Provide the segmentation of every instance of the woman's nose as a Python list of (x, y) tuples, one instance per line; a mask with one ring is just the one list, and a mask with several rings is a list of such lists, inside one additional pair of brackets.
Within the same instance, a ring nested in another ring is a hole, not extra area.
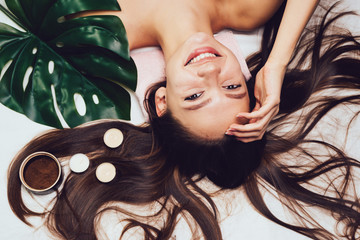
[(204, 77), (213, 77), (219, 75), (221, 71), (221, 66), (220, 66), (217, 64), (210, 62), (209, 62), (205, 64), (198, 69), (198, 76), (203, 78)]

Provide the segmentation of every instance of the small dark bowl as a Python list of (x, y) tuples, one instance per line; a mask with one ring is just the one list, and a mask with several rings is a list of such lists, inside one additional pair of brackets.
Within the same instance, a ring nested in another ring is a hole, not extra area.
[[(61, 165), (58, 159), (53, 155), (47, 152), (35, 152), (24, 159), (20, 167), (19, 172), (19, 176), (22, 183), (27, 189), (34, 193), (41, 194), (45, 194), (52, 190), (59, 182), (61, 178), (62, 172)], [(33, 177), (28, 177), (30, 173)]]

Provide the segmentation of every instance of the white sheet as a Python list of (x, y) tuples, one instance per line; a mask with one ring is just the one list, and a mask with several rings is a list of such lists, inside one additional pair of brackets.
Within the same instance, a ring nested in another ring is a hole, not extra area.
[[(0, 204), (0, 239), (23, 240), (38, 239), (49, 239), (44, 230), (34, 231), (34, 229), (28, 227), (14, 216), (7, 202), (6, 185), (6, 178), (8, 166), (12, 158), (19, 150), (23, 146), (35, 136), (45, 130), (50, 128), (33, 122), (29, 120), (24, 116), (8, 109), (0, 104)], [(224, 235), (224, 239), (302, 239), (306, 238), (271, 222), (262, 217), (255, 211), (251, 207), (246, 201), (241, 193), (232, 195), (239, 203), (232, 211), (233, 215), (225, 220), (222, 224), (222, 228)], [(256, 32), (248, 34), (239, 34), (237, 37), (242, 50), (245, 55), (249, 54), (257, 49), (259, 38)], [(360, 132), (353, 132), (348, 143), (348, 150), (360, 160), (359, 144), (360, 138)], [(343, 4), (349, 5), (349, 9), (353, 9), (360, 12), (360, 0), (342, 0)], [(354, 18), (348, 18), (344, 24), (354, 30), (359, 30), (360, 26), (359, 20)], [(360, 129), (360, 121), (356, 121), (354, 129)], [(187, 239), (187, 237), (181, 235), (177, 235), (177, 239)], [(0, 15), (0, 22), (6, 22), (4, 16)], [(281, 215), (282, 210), (281, 205), (276, 207)], [(142, 120), (134, 119), (135, 123)], [(0, 3), (4, 4), (4, 0), (0, 0)]]

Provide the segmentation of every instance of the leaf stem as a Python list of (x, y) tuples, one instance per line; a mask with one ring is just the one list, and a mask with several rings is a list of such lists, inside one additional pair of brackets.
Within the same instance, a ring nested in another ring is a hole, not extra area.
[(0, 11), (1, 11), (9, 18), (20, 27), (25, 30), (27, 30), (27, 29), (19, 20), (15, 15), (8, 10), (1, 4), (0, 5)]

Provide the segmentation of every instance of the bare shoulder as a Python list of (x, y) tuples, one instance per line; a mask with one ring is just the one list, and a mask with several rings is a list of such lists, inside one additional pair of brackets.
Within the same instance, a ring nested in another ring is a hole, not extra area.
[(228, 7), (228, 11), (233, 14), (229, 14), (229, 24), (231, 28), (238, 30), (251, 30), (263, 25), (265, 23), (272, 17), (279, 8), (284, 1), (285, 0), (232, 0)]

